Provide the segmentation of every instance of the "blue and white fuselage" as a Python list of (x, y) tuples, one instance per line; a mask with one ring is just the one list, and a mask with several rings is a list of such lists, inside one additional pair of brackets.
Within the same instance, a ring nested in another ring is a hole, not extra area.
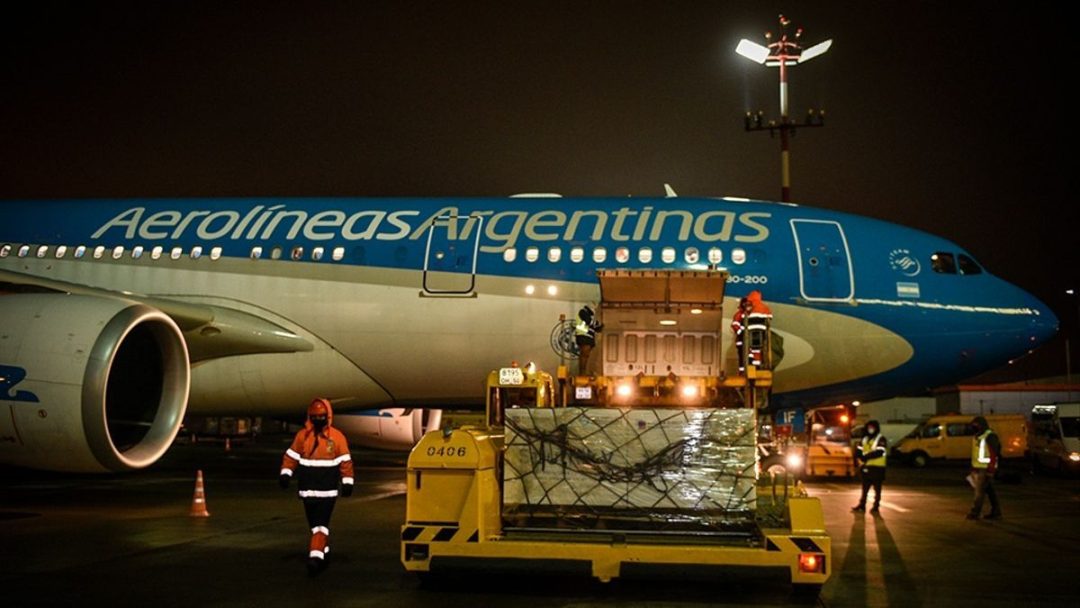
[[(482, 401), (481, 377), (514, 358), (553, 368), (559, 360), (548, 339), (561, 314), (571, 318), (582, 304), (598, 302), (597, 269), (725, 269), (729, 274), (724, 311), (752, 289), (760, 290), (774, 312), (774, 328), (784, 339), (784, 358), (776, 372), (773, 402), (783, 407), (877, 399), (954, 382), (1008, 362), (1045, 342), (1057, 329), (1057, 318), (1033, 296), (983, 270), (968, 252), (948, 240), (894, 224), (853, 215), (786, 204), (728, 199), (668, 199), (515, 197), (500, 199), (193, 199), (35, 201), (5, 203), (0, 236), (0, 282), (71, 286), (135, 293), (160, 301), (212, 307), (218, 325), (181, 327), (192, 351), (190, 412), (260, 409), (267, 413), (295, 413), (314, 393), (332, 397), (345, 408), (476, 403)], [(258, 346), (267, 334), (279, 330), (311, 346)], [(231, 329), (245, 336), (213, 342)], [(258, 320), (278, 329), (258, 329)]]

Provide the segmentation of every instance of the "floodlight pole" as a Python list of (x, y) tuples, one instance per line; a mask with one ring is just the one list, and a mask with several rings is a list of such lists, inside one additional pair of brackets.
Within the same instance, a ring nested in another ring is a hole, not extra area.
[(790, 40), (786, 29), (791, 20), (779, 15), (780, 35), (778, 41), (772, 42), (772, 33), (768, 32), (765, 36), (768, 46), (762, 46), (745, 39), (741, 40), (735, 52), (763, 65), (779, 68), (780, 124), (774, 120), (762, 125), (763, 113), (759, 111), (755, 116), (748, 111), (745, 118), (746, 131), (769, 130), (771, 135), (779, 130), (781, 143), (781, 201), (790, 202), (790, 137), (794, 135), (797, 126), (814, 127), (824, 126), (824, 111), (817, 113), (810, 109), (805, 124), (798, 125), (790, 120), (789, 116), (787, 71), (788, 67), (807, 61), (827, 51), (831, 43), (831, 39), (804, 50), (799, 41), (803, 31), (799, 27)]

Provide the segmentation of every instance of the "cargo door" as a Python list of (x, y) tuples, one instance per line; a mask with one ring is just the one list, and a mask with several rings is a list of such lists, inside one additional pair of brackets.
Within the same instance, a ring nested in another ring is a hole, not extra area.
[(838, 222), (832, 221), (793, 219), (791, 223), (798, 260), (801, 296), (808, 301), (835, 302), (850, 302), (854, 296), (854, 280), (850, 252), (843, 230)]
[(600, 270), (598, 274), (601, 290), (600, 317), (603, 324), (601, 350), (604, 376), (624, 376), (642, 373), (651, 376), (661, 376), (672, 372), (681, 376), (719, 376), (721, 369), (722, 304), (727, 273), (721, 271), (623, 270)]
[(423, 290), (422, 295), (457, 296), (475, 296), (475, 282), (478, 254), (479, 239), (482, 232), (482, 217), (474, 216), (448, 216), (438, 216), (429, 228), (424, 260), (422, 284)]

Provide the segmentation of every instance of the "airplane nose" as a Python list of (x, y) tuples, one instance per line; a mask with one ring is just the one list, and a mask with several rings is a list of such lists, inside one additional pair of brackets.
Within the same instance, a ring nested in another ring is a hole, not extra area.
[(1034, 296), (1025, 292), (1025, 296), (1029, 302), (1027, 307), (1033, 311), (1031, 315), (1028, 329), (1030, 345), (1032, 349), (1050, 340), (1057, 332), (1059, 328), (1059, 319), (1047, 305)]

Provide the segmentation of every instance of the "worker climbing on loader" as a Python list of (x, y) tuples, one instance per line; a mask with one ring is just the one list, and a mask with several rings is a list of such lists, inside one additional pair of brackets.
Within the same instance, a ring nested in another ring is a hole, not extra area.
[(733, 316), (732, 329), (735, 334), (736, 347), (739, 357), (739, 374), (745, 374), (747, 364), (752, 365), (757, 368), (762, 368), (765, 363), (764, 351), (770, 329), (770, 323), (773, 316), (770, 309), (764, 302), (760, 291), (754, 290), (740, 300), (739, 307)]

